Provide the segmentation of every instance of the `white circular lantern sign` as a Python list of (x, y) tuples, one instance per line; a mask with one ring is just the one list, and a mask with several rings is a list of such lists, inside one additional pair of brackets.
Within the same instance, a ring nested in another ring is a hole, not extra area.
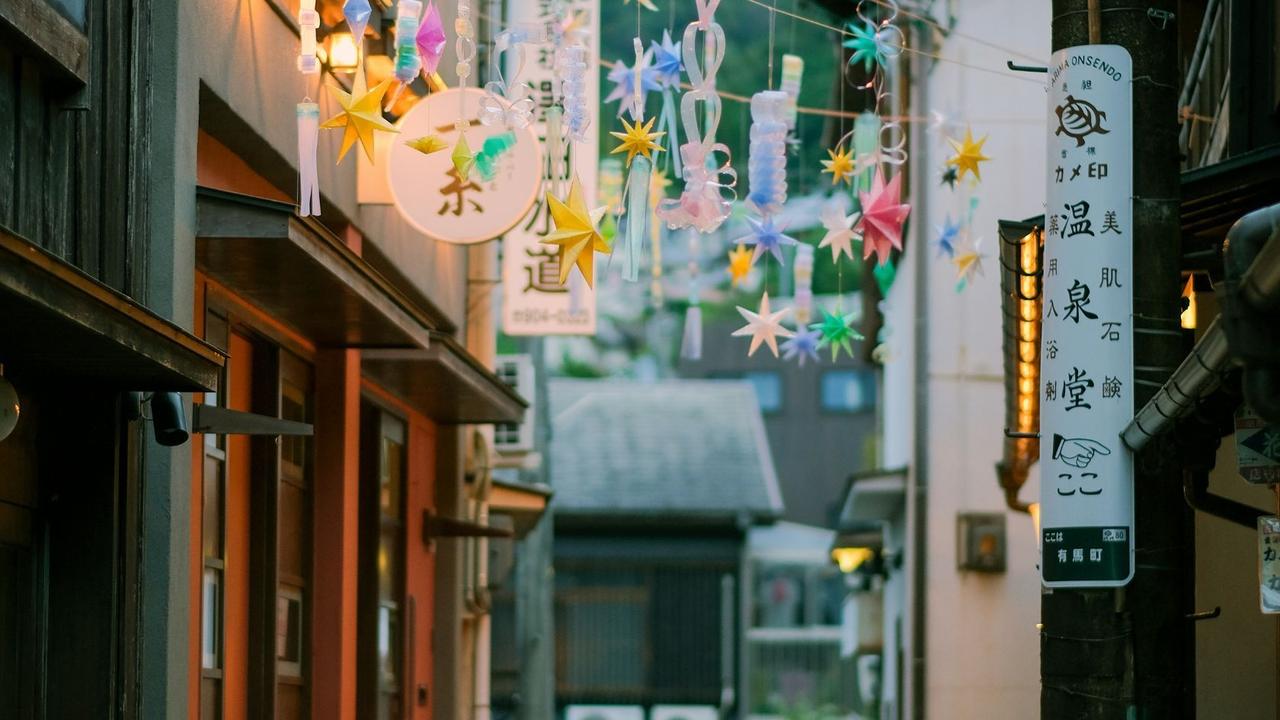
[[(471, 124), (465, 136), (473, 154), (482, 152), (487, 138), (508, 132), (507, 127), (487, 127), (478, 122), (480, 103), (486, 94), (478, 88), (455, 88), (429, 95), (412, 107), (398, 123), (400, 133), (392, 138), (387, 158), (388, 183), (395, 206), (409, 224), (432, 239), (455, 244), (473, 244), (496, 239), (524, 218), (537, 197), (543, 173), (543, 155), (538, 137), (531, 127), (513, 130), (517, 142), (502, 154), (493, 178), (485, 181), (476, 170), (467, 179), (458, 177), (452, 161), (452, 152), (458, 139), (455, 123), (463, 111)], [(445, 149), (426, 155), (408, 146), (405, 142), (435, 133), (448, 145)]]

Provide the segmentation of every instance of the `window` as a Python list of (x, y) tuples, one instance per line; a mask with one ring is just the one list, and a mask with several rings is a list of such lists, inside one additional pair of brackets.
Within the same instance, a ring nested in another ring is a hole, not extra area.
[(359, 656), (357, 669), (360, 717), (390, 720), (402, 717), (404, 703), (403, 616), (404, 574), (403, 570), (406, 427), (403, 421), (366, 402), (362, 408), (361, 481), (360, 576), (376, 579), (371, 583), (361, 583), (358, 629)]
[(87, 4), (87, 0), (45, 0), (64, 17), (70, 21), (73, 25), (82, 30), (86, 28)]
[[(202, 720), (217, 720), (222, 717), (222, 682), (224, 630), (223, 613), (225, 554), (225, 496), (227, 448), (225, 435), (206, 433), (203, 437), (202, 508), (202, 544), (203, 564), (201, 606), (201, 675), (200, 698)], [(226, 318), (211, 311), (206, 311), (204, 332), (205, 340), (226, 353), (229, 346), (229, 326)], [(228, 373), (224, 370), (219, 386), (220, 393), (206, 392), (202, 401), (207, 405), (226, 406)]]
[(871, 409), (875, 403), (875, 380), (871, 372), (860, 370), (829, 370), (822, 373), (820, 393), (822, 408), (827, 411), (849, 413), (856, 413)]
[(745, 372), (741, 377), (750, 382), (754, 389), (761, 412), (766, 414), (779, 412), (782, 408), (783, 400), (782, 380), (778, 373), (765, 371)]
[[(530, 354), (497, 356), (496, 373), (500, 380), (509, 386), (531, 403), (524, 413), (523, 418), (532, 418), (536, 416), (534, 405), (535, 396), (533, 363)], [(494, 425), (495, 448), (503, 452), (532, 451), (534, 446), (533, 423), (523, 421), (516, 423), (499, 423)]]

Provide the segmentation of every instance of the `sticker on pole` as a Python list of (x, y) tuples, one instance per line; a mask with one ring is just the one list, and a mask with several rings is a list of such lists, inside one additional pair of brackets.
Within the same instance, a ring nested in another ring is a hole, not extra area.
[(1280, 518), (1273, 516), (1265, 516), (1258, 519), (1260, 602), (1261, 612), (1265, 614), (1280, 614)]
[(1043, 583), (1050, 587), (1112, 587), (1127, 584), (1134, 572), (1134, 501), (1132, 456), (1118, 437), (1133, 415), (1132, 240), (1132, 61), (1127, 49), (1112, 44), (1064, 48), (1053, 55), (1048, 78), (1048, 145), (1041, 353), (1041, 570)]

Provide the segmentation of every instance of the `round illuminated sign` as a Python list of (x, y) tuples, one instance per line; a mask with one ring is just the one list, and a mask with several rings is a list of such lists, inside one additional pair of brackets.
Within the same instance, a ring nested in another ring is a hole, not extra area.
[[(513, 130), (517, 141), (501, 153), (491, 179), (483, 179), (475, 169), (468, 178), (459, 178), (452, 161), (452, 151), (458, 139), (455, 123), (464, 109), (470, 125), (466, 133), (467, 142), (473, 153), (484, 152), (486, 139), (509, 132), (504, 126), (486, 127), (478, 122), (481, 99), (486, 95), (476, 87), (433, 93), (414, 105), (402, 118), (398, 126), (401, 133), (393, 139), (387, 158), (388, 183), (395, 206), (408, 223), (427, 236), (447, 243), (470, 244), (496, 239), (523, 219), (537, 197), (543, 173), (543, 156), (540, 142), (532, 128)], [(435, 133), (448, 145), (445, 149), (426, 155), (408, 146), (405, 142)]]

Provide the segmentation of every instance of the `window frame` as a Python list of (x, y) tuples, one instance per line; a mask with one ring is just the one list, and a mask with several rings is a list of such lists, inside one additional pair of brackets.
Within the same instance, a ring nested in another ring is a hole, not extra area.
[(87, 85), (89, 80), (89, 41), (86, 33), (45, 0), (13, 0), (0, 6), (0, 35), (17, 35), (46, 60), (50, 62), (58, 73), (83, 85)]
[[(823, 368), (817, 375), (817, 385), (818, 407), (823, 414), (842, 416), (855, 416), (874, 412), (878, 397), (878, 387), (874, 373), (865, 369), (853, 367)], [(837, 407), (829, 405), (826, 401), (824, 386), (827, 378), (838, 375), (850, 375), (860, 382), (863, 393), (870, 396), (859, 407)]]

